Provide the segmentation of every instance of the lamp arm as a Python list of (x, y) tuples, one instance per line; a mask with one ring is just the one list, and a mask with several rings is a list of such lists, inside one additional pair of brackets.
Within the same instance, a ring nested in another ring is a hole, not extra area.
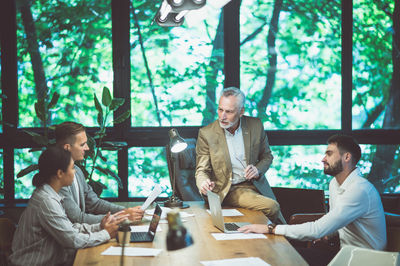
[(177, 172), (178, 168), (177, 165), (178, 161), (177, 154), (171, 153), (171, 157), (173, 166), (172, 181), (172, 185), (171, 183), (172, 189), (172, 196), (175, 197), (175, 196), (176, 190), (175, 192), (176, 186)]

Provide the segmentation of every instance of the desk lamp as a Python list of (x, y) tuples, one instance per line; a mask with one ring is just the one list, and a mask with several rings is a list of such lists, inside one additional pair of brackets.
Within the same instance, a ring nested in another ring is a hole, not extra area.
[(164, 203), (165, 207), (175, 208), (173, 207), (185, 208), (189, 207), (188, 205), (183, 203), (175, 194), (176, 184), (176, 179), (178, 167), (177, 168), (178, 158), (178, 154), (187, 148), (187, 144), (183, 138), (179, 134), (177, 130), (173, 128), (169, 131), (169, 135), (170, 141), (169, 146), (166, 147), (171, 150), (170, 159), (168, 155), (169, 153), (167, 150), (167, 160), (171, 159), (173, 167), (171, 174), (171, 168), (169, 172), (171, 179), (172, 193), (171, 197)]

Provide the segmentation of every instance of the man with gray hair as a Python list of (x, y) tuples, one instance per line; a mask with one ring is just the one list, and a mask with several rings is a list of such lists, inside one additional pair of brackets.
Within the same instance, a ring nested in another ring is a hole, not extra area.
[(270, 168), (273, 158), (262, 123), (258, 118), (244, 116), (244, 105), (245, 97), (242, 91), (234, 87), (229, 87), (222, 91), (218, 107), (218, 120), (200, 129), (196, 147), (196, 183), (200, 193), (206, 196), (209, 190), (218, 194), (225, 205), (262, 211), (270, 220), (274, 221), (279, 217), (283, 221), (279, 205), (276, 201), (272, 191), (264, 174)]

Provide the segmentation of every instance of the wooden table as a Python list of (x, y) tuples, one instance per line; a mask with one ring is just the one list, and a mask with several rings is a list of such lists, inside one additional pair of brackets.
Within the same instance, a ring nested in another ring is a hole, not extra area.
[[(203, 202), (188, 202), (191, 208), (182, 210), (196, 215), (188, 218), (183, 224), (188, 230), (192, 236), (194, 241), (193, 245), (183, 249), (175, 251), (167, 251), (166, 246), (166, 236), (168, 229), (168, 224), (160, 224), (162, 231), (157, 233), (152, 243), (131, 243), (130, 247), (142, 247), (163, 249), (157, 257), (125, 257), (125, 265), (139, 265), (143, 266), (150, 265), (167, 265), (176, 266), (180, 265), (184, 266), (201, 265), (200, 261), (247, 257), (259, 257), (271, 265), (308, 265), (283, 236), (267, 235), (267, 239), (233, 240), (216, 241), (211, 235), (211, 233), (221, 233), (212, 224), (210, 215), (207, 213)], [(74, 264), (75, 266), (86, 265), (119, 265), (120, 261), (120, 256), (105, 256), (99, 255), (110, 246), (117, 246), (115, 238), (107, 243), (95, 247), (78, 250)], [(267, 223), (267, 218), (260, 212), (243, 209), (237, 209), (244, 214), (244, 216), (234, 217), (225, 217), (225, 222), (236, 222)]]

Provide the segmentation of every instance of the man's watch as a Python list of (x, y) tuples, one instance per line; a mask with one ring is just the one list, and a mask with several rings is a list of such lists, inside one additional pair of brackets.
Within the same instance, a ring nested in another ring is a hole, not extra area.
[(276, 225), (277, 224), (271, 223), (270, 222), (267, 226), (269, 235), (270, 234), (273, 234), (273, 230), (275, 229)]

